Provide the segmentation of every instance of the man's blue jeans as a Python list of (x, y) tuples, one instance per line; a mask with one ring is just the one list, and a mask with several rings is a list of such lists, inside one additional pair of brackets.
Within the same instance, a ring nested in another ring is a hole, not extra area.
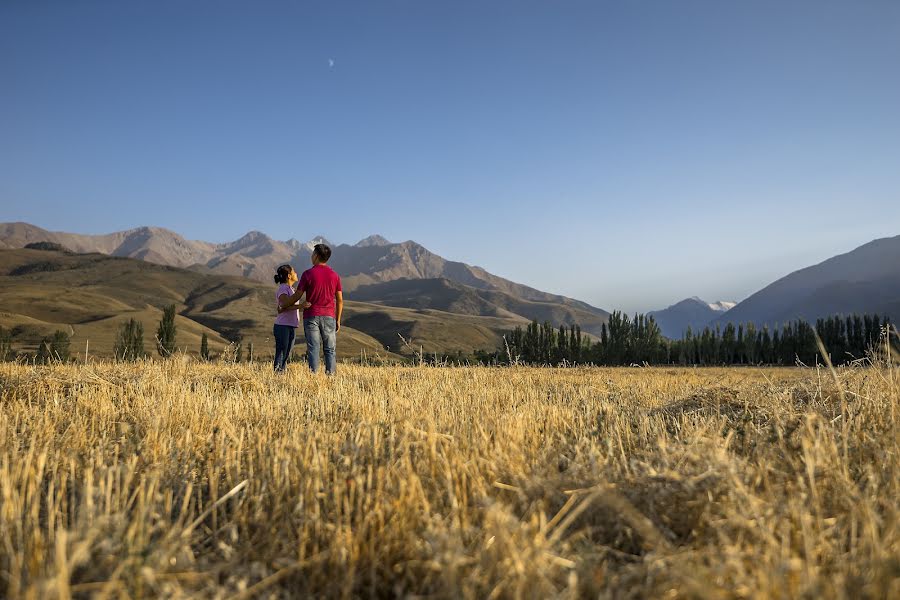
[(317, 316), (302, 319), (307, 346), (307, 358), (310, 369), (314, 372), (318, 372), (320, 348), (324, 354), (325, 369), (327, 374), (334, 374), (336, 370), (336, 327), (335, 318), (326, 316)]

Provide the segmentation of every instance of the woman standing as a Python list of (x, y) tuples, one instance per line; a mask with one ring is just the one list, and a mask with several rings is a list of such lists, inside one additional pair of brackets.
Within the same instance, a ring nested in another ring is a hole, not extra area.
[(290, 264), (284, 264), (277, 268), (274, 280), (279, 286), (276, 292), (276, 309), (277, 313), (273, 329), (273, 334), (275, 341), (274, 371), (279, 372), (284, 371), (291, 355), (294, 344), (296, 329), (299, 325), (299, 309), (307, 307), (308, 303), (295, 303), (291, 299), (294, 293), (294, 285), (298, 280), (297, 274)]

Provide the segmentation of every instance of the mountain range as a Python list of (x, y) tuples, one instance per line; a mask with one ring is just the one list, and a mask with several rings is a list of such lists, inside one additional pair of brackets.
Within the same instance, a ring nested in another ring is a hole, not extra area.
[[(0, 325), (12, 331), (19, 348), (31, 349), (41, 337), (59, 328), (70, 332), (76, 345), (90, 339), (96, 353), (111, 352), (116, 329), (123, 319), (134, 317), (145, 322), (146, 343), (152, 351), (152, 330), (164, 305), (176, 303), (181, 332), (179, 339), (195, 350), (204, 331), (214, 348), (241, 337), (258, 345), (271, 336), (273, 271), (285, 262), (304, 268), (315, 243), (327, 241), (319, 237), (304, 243), (296, 240), (277, 241), (259, 232), (250, 232), (234, 242), (219, 244), (190, 240), (163, 228), (144, 227), (105, 235), (86, 235), (48, 231), (26, 223), (0, 223)], [(330, 265), (341, 274), (347, 298), (340, 355), (347, 357), (361, 354), (407, 355), (414, 351), (443, 354), (495, 349), (506, 331), (535, 319), (579, 325), (589, 334), (598, 334), (609, 313), (587, 303), (542, 291), (501, 278), (478, 267), (444, 259), (412, 241), (393, 243), (376, 234), (353, 245), (335, 245)], [(42, 297), (45, 289), (67, 288), (63, 307)]]
[[(357, 327), (385, 347), (396, 341), (403, 328), (409, 334), (414, 329), (406, 325), (386, 334), (383, 330), (399, 323), (426, 322), (432, 319), (432, 330), (441, 329), (438, 322), (457, 323), (457, 317), (469, 319), (467, 326), (483, 327), (477, 337), (485, 348), (507, 328), (535, 319), (559, 324), (579, 324), (586, 333), (597, 336), (610, 314), (584, 302), (532, 288), (492, 274), (479, 267), (445, 259), (413, 241), (394, 243), (377, 234), (353, 244), (332, 245), (334, 253), (330, 263), (341, 275), (348, 298), (366, 305), (348, 326)], [(810, 320), (834, 314), (877, 313), (900, 318), (900, 236), (874, 241), (813, 266), (790, 273), (737, 304), (723, 301), (712, 303), (693, 297), (652, 313), (666, 337), (679, 338), (688, 326), (695, 330), (730, 322), (774, 325), (798, 318)], [(25, 223), (0, 223), (0, 249), (16, 249), (35, 242), (52, 242), (78, 252), (130, 258), (182, 269), (199, 275), (251, 279), (271, 287), (271, 275), (277, 265), (288, 262), (300, 268), (307, 264), (313, 245), (325, 239), (277, 241), (256, 230), (226, 244), (189, 240), (165, 228), (144, 227), (103, 235), (84, 235), (50, 231)], [(434, 347), (461, 349), (464, 344), (452, 342), (453, 336), (446, 332), (435, 335), (444, 341)]]
[[(492, 274), (479, 267), (445, 259), (413, 241), (393, 243), (379, 235), (372, 235), (353, 245), (331, 245), (334, 253), (329, 264), (341, 275), (344, 291), (351, 294), (361, 287), (403, 280), (443, 279), (448, 282), (444, 288), (452, 295), (462, 290), (468, 293), (481, 292), (483, 302), (500, 302), (495, 312), (502, 314), (514, 305), (526, 311), (520, 317), (531, 319), (540, 314), (551, 314), (563, 324), (579, 323), (586, 332), (598, 334), (609, 313), (577, 300), (535, 289)], [(269, 284), (277, 266), (286, 262), (302, 268), (309, 264), (309, 256), (314, 244), (328, 241), (319, 237), (304, 243), (297, 240), (277, 241), (258, 231), (252, 231), (232, 242), (218, 244), (188, 240), (176, 233), (162, 228), (144, 227), (103, 235), (86, 235), (48, 231), (30, 224), (18, 222), (0, 224), (0, 248), (24, 248), (28, 243), (53, 242), (80, 253), (97, 253), (138, 259), (159, 264), (184, 268), (207, 274), (244, 277)], [(365, 295), (375, 301), (380, 299), (372, 294), (380, 289), (369, 287)], [(433, 300), (435, 306), (447, 305), (450, 301), (445, 298)], [(486, 311), (482, 308), (475, 313), (480, 315)]]

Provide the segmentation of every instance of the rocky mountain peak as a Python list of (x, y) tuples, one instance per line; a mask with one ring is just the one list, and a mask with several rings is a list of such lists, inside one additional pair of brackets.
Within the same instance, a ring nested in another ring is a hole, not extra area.
[(378, 234), (373, 234), (361, 240), (355, 244), (355, 247), (359, 247), (386, 246), (391, 244), (391, 242), (382, 236)]

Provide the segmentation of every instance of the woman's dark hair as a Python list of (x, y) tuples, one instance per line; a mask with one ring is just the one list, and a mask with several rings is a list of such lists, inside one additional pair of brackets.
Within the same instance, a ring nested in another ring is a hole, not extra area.
[(287, 283), (290, 274), (292, 270), (291, 265), (285, 264), (278, 267), (275, 274), (274, 279), (275, 283), (282, 284)]
[(326, 263), (330, 259), (332, 252), (331, 248), (328, 245), (321, 243), (315, 245), (313, 251), (317, 255), (321, 262)]

